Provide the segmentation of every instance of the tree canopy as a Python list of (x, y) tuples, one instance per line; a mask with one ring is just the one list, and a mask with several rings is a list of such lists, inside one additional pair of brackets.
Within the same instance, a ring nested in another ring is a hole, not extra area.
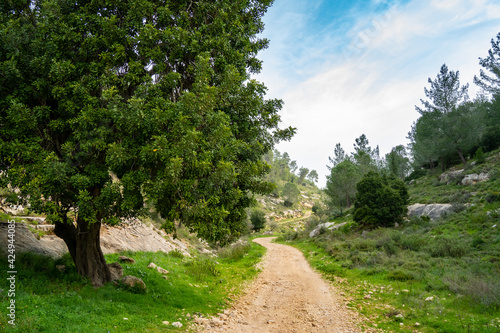
[(266, 86), (250, 78), (250, 73), (258, 73), (262, 64), (256, 57), (258, 51), (266, 48), (269, 41), (256, 37), (263, 29), (262, 16), (273, 1), (175, 1), (141, 0), (134, 1), (88, 0), (73, 2), (56, 0), (40, 1), (3, 1), (0, 6), (0, 164), (2, 185), (9, 184), (20, 189), (20, 197), (36, 212), (46, 213), (56, 226), (55, 233), (64, 240), (80, 274), (88, 277), (96, 287), (111, 279), (99, 243), (100, 223), (117, 223), (122, 219), (146, 214), (145, 205), (150, 203), (167, 221), (165, 228), (173, 232), (175, 220), (181, 222), (202, 237), (213, 242), (228, 242), (245, 228), (245, 210), (252, 202), (251, 193), (267, 193), (274, 187), (263, 179), (269, 167), (260, 157), (280, 141), (288, 139), (295, 133), (293, 128), (279, 129), (281, 100), (265, 100)]

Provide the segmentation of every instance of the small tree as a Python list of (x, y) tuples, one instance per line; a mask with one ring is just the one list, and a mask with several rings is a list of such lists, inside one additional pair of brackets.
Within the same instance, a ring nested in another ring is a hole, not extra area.
[(292, 183), (286, 183), (283, 189), (282, 194), (284, 201), (287, 202), (287, 201), (293, 205), (293, 204), (297, 202), (299, 198), (300, 192), (296, 184)]
[(304, 167), (301, 167), (299, 170), (299, 179), (298, 183), (301, 184), (307, 176), (309, 172), (309, 169)]
[(310, 181), (314, 183), (318, 182), (318, 174), (316, 170), (311, 170), (308, 175), (307, 177)]
[(357, 190), (354, 216), (354, 220), (362, 225), (374, 227), (379, 226), (391, 226), (398, 222), (401, 222), (403, 217), (406, 212), (406, 206), (408, 202), (408, 194), (405, 186), (403, 182), (395, 177), (381, 177), (377, 172), (368, 172), (357, 185)]
[(264, 212), (256, 209), (257, 210), (253, 210), (250, 216), (250, 220), (252, 225), (252, 229), (257, 232), (264, 228), (264, 227), (266, 223), (267, 222), (266, 217)]

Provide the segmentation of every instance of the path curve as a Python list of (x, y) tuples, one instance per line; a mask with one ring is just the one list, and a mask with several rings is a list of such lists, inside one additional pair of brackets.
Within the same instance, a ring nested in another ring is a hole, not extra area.
[(347, 309), (342, 296), (317, 273), (312, 270), (301, 252), (297, 249), (290, 246), (272, 243), (273, 238), (257, 238), (253, 241), (267, 248), (267, 252), (261, 264), (262, 271), (254, 282), (234, 305), (218, 318), (211, 320), (205, 327), (212, 331), (218, 331), (244, 333), (278, 332), (282, 333), (295, 332), (315, 332), (336, 333), (361, 332), (355, 324), (362, 320), (358, 314)]

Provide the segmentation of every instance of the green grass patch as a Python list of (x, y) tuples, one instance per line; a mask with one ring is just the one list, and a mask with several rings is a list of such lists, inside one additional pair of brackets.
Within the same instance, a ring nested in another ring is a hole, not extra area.
[[(136, 260), (135, 264), (122, 264), (125, 275), (132, 275), (141, 278), (147, 286), (146, 294), (135, 293), (110, 283), (96, 290), (84, 279), (79, 276), (69, 257), (55, 261), (49, 258), (33, 254), (18, 254), (16, 258), (17, 277), (16, 282), (16, 327), (9, 326), (6, 310), (0, 311), (0, 331), (19, 332), (148, 332), (185, 331), (193, 314), (209, 316), (218, 313), (234, 300), (242, 289), (245, 281), (253, 279), (259, 273), (255, 266), (260, 260), (266, 249), (255, 243), (250, 243), (244, 256), (237, 258), (211, 258), (200, 256), (189, 258), (175, 253), (126, 253), (106, 255), (107, 263), (117, 262), (119, 255), (126, 255)], [(7, 282), (4, 278), (0, 283), (1, 294), (0, 308), (6, 309), (10, 298), (7, 297)], [(152, 262), (169, 271), (166, 279), (154, 269), (146, 268)], [(0, 261), (0, 271), (8, 272), (8, 263), (3, 257)], [(178, 321), (184, 325), (181, 329), (176, 328), (170, 324)], [(64, 272), (58, 271), (57, 265), (66, 265)], [(162, 321), (168, 321), (170, 325), (164, 325)]]
[[(298, 237), (280, 238), (279, 242), (295, 246), (301, 250), (311, 265), (338, 288), (346, 293), (346, 302), (349, 307), (363, 314), (371, 320), (365, 327), (376, 325), (385, 331), (400, 332), (500, 332), (500, 273), (499, 258), (494, 250), (494, 245), (481, 243), (482, 250), (472, 247), (472, 238), (467, 237), (453, 229), (455, 233), (454, 237), (443, 231), (440, 239), (432, 233), (436, 229), (416, 228), (411, 222), (399, 230), (391, 229), (377, 229), (363, 234), (352, 232), (328, 232), (313, 239), (309, 239), (298, 233)], [(484, 251), (491, 254), (486, 260), (483, 255)], [(439, 229), (443, 225), (437, 224), (435, 228)], [(477, 232), (486, 238), (486, 233)]]

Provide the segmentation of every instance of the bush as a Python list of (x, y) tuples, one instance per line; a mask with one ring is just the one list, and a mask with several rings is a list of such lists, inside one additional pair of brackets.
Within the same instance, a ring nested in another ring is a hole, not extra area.
[(475, 153), (474, 158), (478, 164), (486, 163), (485, 162), (486, 160), (484, 152), (482, 148), (480, 146)]
[(259, 231), (265, 227), (266, 221), (265, 213), (263, 211), (259, 210), (253, 210), (251, 214), (250, 219), (252, 226), (253, 230), (258, 232)]
[(397, 269), (387, 274), (387, 278), (390, 280), (401, 281), (407, 281), (415, 279), (415, 276), (410, 272), (406, 270), (402, 269)]
[(429, 246), (429, 251), (432, 257), (450, 257), (459, 258), (465, 255), (470, 252), (470, 247), (467, 242), (464, 242), (464, 240), (457, 237), (444, 236), (440, 237), (436, 237), (433, 242)]
[(406, 212), (406, 208), (408, 201), (408, 193), (406, 187), (403, 182), (395, 177), (381, 177), (377, 172), (368, 172), (356, 186), (358, 191), (356, 195), (354, 218), (355, 221), (361, 224), (373, 226), (392, 226), (397, 222), (402, 222), (403, 217)]
[(216, 263), (212, 260), (207, 258), (201, 257), (190, 261), (185, 264), (187, 267), (187, 272), (198, 280), (202, 280), (203, 276), (212, 276), (216, 277), (220, 275), (220, 271), (216, 267)]
[(288, 200), (284, 200), (283, 205), (286, 207), (291, 207), (293, 206), (293, 202), (292, 202)]
[(223, 248), (218, 251), (218, 257), (233, 260), (237, 260), (243, 258), (249, 251), (251, 247), (251, 246), (248, 242), (244, 241), (239, 241), (235, 243), (230, 245)]

